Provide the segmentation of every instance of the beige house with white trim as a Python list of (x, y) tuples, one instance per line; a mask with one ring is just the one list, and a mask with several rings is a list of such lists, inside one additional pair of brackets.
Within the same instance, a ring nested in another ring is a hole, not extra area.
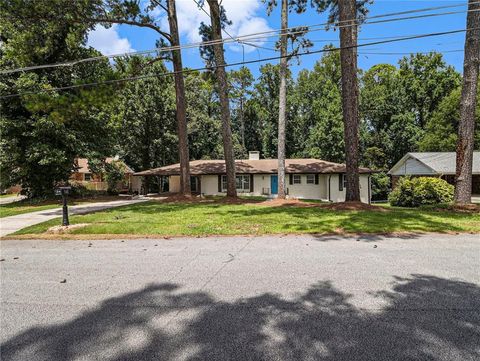
[[(316, 159), (286, 159), (286, 182), (288, 196), (294, 198), (320, 200), (334, 202), (343, 202), (345, 198), (345, 165)], [(236, 160), (237, 192), (242, 195), (275, 197), (278, 191), (277, 165), (278, 159), (259, 159), (259, 152), (250, 152), (249, 160)], [(190, 162), (190, 168), (192, 188), (192, 192), (205, 195), (226, 195), (226, 185), (225, 164), (224, 160), (197, 160)], [(135, 173), (134, 177), (146, 177), (150, 176), (162, 177), (168, 181), (168, 192), (173, 193), (180, 192), (180, 170), (179, 163)], [(362, 202), (369, 203), (371, 198), (371, 186), (370, 177), (372, 170), (365, 168), (360, 168), (360, 189)]]

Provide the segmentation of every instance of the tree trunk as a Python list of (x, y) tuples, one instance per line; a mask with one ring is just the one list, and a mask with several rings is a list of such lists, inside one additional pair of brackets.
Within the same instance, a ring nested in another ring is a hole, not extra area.
[(241, 87), (240, 108), (240, 132), (242, 148), (242, 152), (247, 156), (247, 152), (245, 138), (245, 130), (244, 109), (244, 94), (245, 90), (244, 83), (242, 80)]
[(458, 132), (458, 138), (456, 152), (456, 172), (455, 193), (454, 198), (456, 204), (467, 204), (471, 203), (472, 186), (472, 172), (474, 141), (475, 115), (477, 90), (480, 62), (480, 4), (475, 0), (469, 0), (469, 11), (467, 15), (467, 29), (466, 35), (464, 55), (464, 61), (463, 82), (460, 107), (460, 118)]
[(344, 122), (345, 154), (346, 160), (346, 201), (360, 201), (359, 174), (358, 164), (359, 162), (359, 127), (358, 104), (357, 60), (355, 47), (357, 44), (357, 27), (354, 20), (356, 17), (356, 0), (339, 0), (340, 23), (348, 26), (340, 27), (340, 48), (342, 83), (342, 107)]
[[(224, 155), (226, 167), (227, 185), (227, 197), (237, 197), (236, 186), (235, 163), (233, 149), (231, 125), (231, 120), (229, 103), (227, 78), (224, 66), (225, 65), (223, 44), (220, 42), (213, 44), (216, 69), (215, 71), (217, 80), (220, 102), (222, 122), (222, 132)], [(210, 11), (212, 30), (212, 40), (217, 41), (222, 40), (221, 28), (220, 11), (218, 0), (207, 0), (209, 5)]]
[(288, 5), (287, 0), (282, 0), (281, 17), (281, 30), (282, 30), (280, 42), (280, 51), (281, 55), (280, 64), (280, 77), (279, 100), (278, 134), (278, 199), (286, 199), (285, 172), (285, 144), (286, 112), (287, 92), (286, 79), (288, 66), (287, 51), (287, 39), (288, 17)]
[[(191, 191), (190, 179), (189, 160), (188, 135), (187, 130), (185, 88), (183, 75), (181, 72), (183, 69), (181, 54), (181, 50), (173, 50), (172, 52), (175, 84), (176, 100), (176, 108), (177, 130), (179, 146), (180, 179), (181, 193), (185, 196), (191, 196)], [(180, 44), (176, 11), (175, 0), (168, 0), (168, 18), (170, 30), (171, 42), (171, 46), (179, 46)]]

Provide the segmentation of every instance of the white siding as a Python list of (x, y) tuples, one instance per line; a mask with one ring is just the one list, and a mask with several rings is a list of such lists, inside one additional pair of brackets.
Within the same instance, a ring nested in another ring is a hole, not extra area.
[[(319, 175), (319, 184), (306, 184), (306, 174), (301, 174), (301, 184), (289, 184), (289, 175), (287, 174), (286, 179), (287, 187), (289, 191), (289, 196), (294, 198), (328, 200), (328, 186), (330, 178), (330, 200), (334, 202), (343, 202), (345, 199), (345, 189), (340, 192), (338, 183), (339, 179), (339, 174), (325, 175)], [(203, 175), (201, 178), (201, 192), (206, 195), (223, 195), (226, 193), (218, 192), (218, 175)], [(270, 174), (256, 174), (254, 177), (254, 192), (242, 193), (238, 193), (244, 195), (261, 196), (264, 188), (270, 190)], [(368, 197), (369, 193), (368, 186), (368, 175), (362, 174), (360, 177), (360, 189), (362, 202), (368, 203)]]
[(131, 181), (131, 187), (133, 192), (137, 192), (140, 193), (142, 184), (142, 176), (132, 176)]
[[(330, 180), (330, 200), (333, 202), (345, 202), (346, 190), (344, 186), (342, 191), (339, 190), (339, 182), (340, 178), (339, 174), (332, 174)], [(364, 204), (369, 202), (368, 195), (369, 197), (369, 189), (368, 174), (360, 174), (360, 192), (361, 200)]]
[(180, 192), (180, 176), (169, 176), (169, 192), (173, 193), (177, 193)]
[[(201, 178), (201, 192), (206, 195), (223, 195), (226, 193), (218, 192), (218, 175), (202, 175)], [(254, 192), (242, 193), (244, 192), (238, 194), (248, 195), (261, 196), (263, 188), (270, 188), (270, 175), (266, 174), (265, 175), (259, 174), (254, 174)]]
[(327, 200), (328, 196), (325, 179), (327, 179), (328, 175), (319, 175), (319, 184), (307, 184), (307, 174), (300, 174), (301, 180), (301, 184), (289, 184), (289, 177), (288, 173), (286, 179), (288, 191), (288, 195), (295, 198), (308, 199)]
[(412, 158), (407, 158), (403, 163), (396, 167), (396, 169), (390, 174), (395, 176), (408, 175), (435, 175), (436, 173), (431, 169), (421, 162), (416, 159)]

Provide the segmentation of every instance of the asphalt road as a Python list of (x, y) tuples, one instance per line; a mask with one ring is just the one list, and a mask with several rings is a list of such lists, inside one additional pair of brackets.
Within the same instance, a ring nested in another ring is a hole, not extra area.
[(431, 235), (418, 237), (392, 238), (352, 238), (299, 236), (248, 238), (244, 237), (109, 241), (1, 241), (1, 316), (0, 339), (2, 361), (19, 360), (107, 360), (111, 361), (156, 360), (350, 360), (480, 360), (480, 237), (476, 235)]

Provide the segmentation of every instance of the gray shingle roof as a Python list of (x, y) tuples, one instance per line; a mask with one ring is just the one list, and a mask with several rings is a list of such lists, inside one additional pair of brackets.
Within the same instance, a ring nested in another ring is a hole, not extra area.
[[(412, 152), (407, 154), (418, 160), (426, 165), (436, 172), (440, 174), (455, 174), (456, 168), (456, 152)], [(473, 159), (473, 173), (480, 173), (480, 152), (474, 152)]]

